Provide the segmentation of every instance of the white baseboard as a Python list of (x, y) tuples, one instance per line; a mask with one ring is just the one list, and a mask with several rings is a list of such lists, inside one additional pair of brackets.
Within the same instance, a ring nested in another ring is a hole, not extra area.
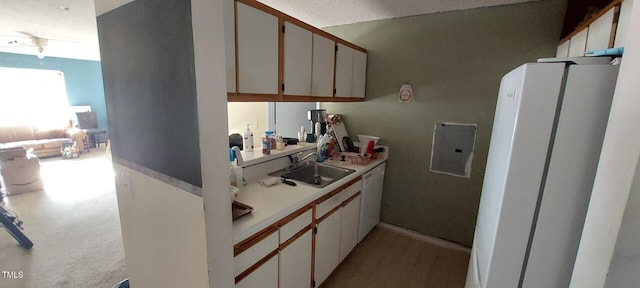
[(434, 245), (453, 250), (469, 253), (471, 252), (471, 249), (462, 245), (452, 242), (435, 237), (426, 235), (407, 229), (383, 222), (378, 222), (377, 227), (394, 231), (398, 232), (412, 238), (426, 242)]

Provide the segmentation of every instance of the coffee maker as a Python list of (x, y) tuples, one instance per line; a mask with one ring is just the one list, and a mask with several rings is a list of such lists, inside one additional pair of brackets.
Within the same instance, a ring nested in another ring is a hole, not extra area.
[[(326, 116), (326, 110), (324, 109), (318, 109), (316, 110), (309, 110), (308, 113), (308, 119), (311, 123), (311, 132), (313, 135), (320, 134), (325, 134), (327, 129)], [(316, 123), (320, 123), (320, 129), (319, 133), (317, 133), (316, 128)]]

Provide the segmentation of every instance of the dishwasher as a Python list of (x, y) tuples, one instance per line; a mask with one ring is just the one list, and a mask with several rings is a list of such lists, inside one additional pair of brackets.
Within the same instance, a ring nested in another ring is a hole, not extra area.
[(383, 188), (385, 169), (386, 163), (382, 163), (363, 175), (363, 185), (361, 194), (362, 198), (360, 216), (360, 222), (358, 234), (358, 243), (362, 241), (369, 232), (380, 222), (381, 200)]

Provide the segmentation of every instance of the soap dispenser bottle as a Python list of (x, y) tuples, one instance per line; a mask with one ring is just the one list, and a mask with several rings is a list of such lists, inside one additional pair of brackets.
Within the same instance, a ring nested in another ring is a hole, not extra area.
[(328, 134), (323, 134), (319, 140), (317, 142), (317, 156), (316, 161), (319, 162), (324, 162), (328, 157), (327, 153), (328, 145), (330, 138)]
[(254, 146), (253, 132), (251, 131), (250, 130), (250, 124), (247, 124), (247, 128), (243, 136), (243, 145), (244, 151), (249, 152), (253, 152)]

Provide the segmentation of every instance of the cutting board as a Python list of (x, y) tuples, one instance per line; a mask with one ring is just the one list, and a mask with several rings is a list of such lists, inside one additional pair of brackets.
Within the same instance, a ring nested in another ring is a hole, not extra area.
[(340, 122), (342, 123), (332, 124), (332, 126), (336, 137), (335, 141), (338, 145), (341, 151), (347, 151), (346, 147), (344, 147), (343, 140), (344, 137), (349, 137), (344, 122)]

